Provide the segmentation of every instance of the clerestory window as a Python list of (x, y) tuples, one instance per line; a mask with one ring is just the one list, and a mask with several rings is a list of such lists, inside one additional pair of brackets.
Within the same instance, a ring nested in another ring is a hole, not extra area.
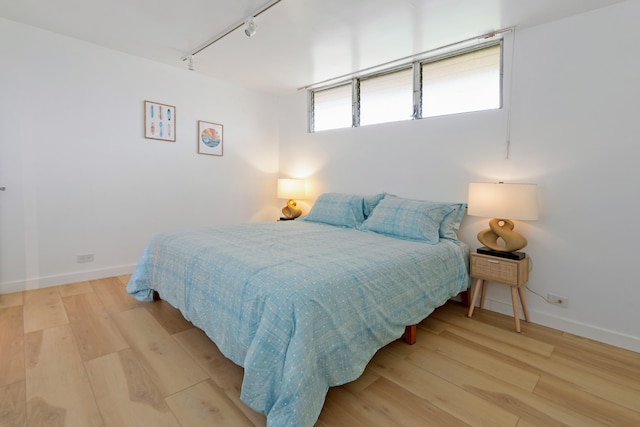
[(374, 124), (501, 108), (502, 104), (502, 42), (499, 42), (451, 53), (444, 56), (424, 59), (395, 68), (353, 78), (328, 87), (315, 88), (309, 91), (309, 131), (314, 132), (332, 129), (363, 126)]

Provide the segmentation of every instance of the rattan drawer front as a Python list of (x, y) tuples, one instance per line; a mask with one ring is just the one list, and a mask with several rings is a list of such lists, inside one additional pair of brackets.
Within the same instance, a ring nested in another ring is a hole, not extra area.
[(483, 257), (476, 254), (472, 254), (471, 259), (471, 277), (480, 278), (486, 280), (494, 280), (511, 285), (518, 286), (518, 263), (506, 260), (499, 260), (494, 257), (488, 258)]

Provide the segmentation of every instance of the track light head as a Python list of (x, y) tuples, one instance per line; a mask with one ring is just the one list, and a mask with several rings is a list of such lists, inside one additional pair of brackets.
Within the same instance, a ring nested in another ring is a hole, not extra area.
[(250, 17), (246, 22), (245, 24), (245, 28), (244, 32), (247, 37), (252, 37), (256, 32), (257, 27), (255, 23), (255, 19), (254, 17)]
[(194, 71), (195, 67), (194, 69), (193, 55), (190, 55), (188, 59), (188, 70), (193, 71)]

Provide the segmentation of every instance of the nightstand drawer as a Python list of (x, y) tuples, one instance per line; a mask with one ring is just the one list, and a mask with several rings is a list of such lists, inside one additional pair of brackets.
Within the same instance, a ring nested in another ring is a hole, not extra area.
[(528, 278), (528, 258), (517, 261), (482, 255), (483, 254), (472, 253), (470, 261), (470, 275), (475, 278), (486, 280), (495, 280), (513, 286), (520, 286), (527, 282)]

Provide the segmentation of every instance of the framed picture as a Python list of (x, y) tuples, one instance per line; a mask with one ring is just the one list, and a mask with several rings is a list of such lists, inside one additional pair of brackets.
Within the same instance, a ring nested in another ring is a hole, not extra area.
[(203, 154), (219, 156), (223, 156), (223, 125), (199, 120), (198, 123), (198, 153)]
[(176, 107), (149, 101), (144, 101), (144, 114), (145, 138), (176, 142)]

